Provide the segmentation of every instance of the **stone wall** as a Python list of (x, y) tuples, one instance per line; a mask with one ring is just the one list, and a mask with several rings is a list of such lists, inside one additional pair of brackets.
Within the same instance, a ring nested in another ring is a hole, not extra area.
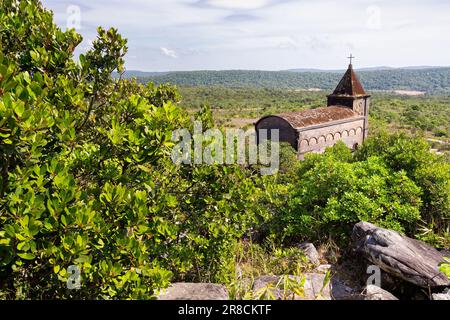
[(364, 139), (364, 134), (363, 130), (364, 126), (364, 119), (362, 118), (352, 121), (344, 122), (333, 124), (327, 124), (322, 126), (318, 126), (299, 131), (298, 148), (298, 159), (303, 160), (305, 154), (310, 152), (319, 153), (324, 152), (326, 147), (331, 147), (339, 141), (343, 141), (347, 146), (353, 149), (358, 145), (361, 145)]

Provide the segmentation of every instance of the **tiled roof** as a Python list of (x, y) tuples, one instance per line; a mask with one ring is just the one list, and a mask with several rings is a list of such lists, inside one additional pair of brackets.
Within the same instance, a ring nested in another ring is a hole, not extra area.
[(284, 113), (276, 115), (275, 116), (279, 117), (289, 122), (292, 127), (297, 129), (309, 126), (321, 124), (329, 122), (341, 120), (360, 116), (355, 112), (349, 108), (340, 106), (330, 106), (328, 107), (322, 107), (314, 109), (303, 110), (301, 111)]

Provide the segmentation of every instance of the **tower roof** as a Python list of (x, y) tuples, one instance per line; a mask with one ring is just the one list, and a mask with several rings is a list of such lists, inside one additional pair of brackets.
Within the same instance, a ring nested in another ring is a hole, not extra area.
[(336, 88), (333, 93), (333, 95), (358, 96), (367, 95), (361, 84), (356, 74), (353, 69), (351, 62), (346, 72)]

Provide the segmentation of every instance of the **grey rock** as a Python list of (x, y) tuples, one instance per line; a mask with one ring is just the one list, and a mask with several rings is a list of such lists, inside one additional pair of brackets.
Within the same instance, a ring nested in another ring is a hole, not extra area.
[(309, 262), (316, 266), (320, 265), (320, 257), (318, 252), (315, 247), (312, 243), (305, 242), (297, 246), (306, 254), (304, 255), (308, 258)]
[(216, 284), (208, 283), (173, 283), (167, 289), (162, 291), (158, 297), (158, 300), (228, 300), (229, 296), (227, 290), (224, 286)]
[(336, 277), (332, 277), (331, 280), (331, 295), (334, 300), (364, 300), (364, 296), (359, 292), (356, 290), (346, 285), (343, 281)]
[(332, 266), (333, 265), (327, 264), (322, 264), (324, 265), (320, 265), (314, 269), (315, 272), (324, 273), (325, 273), (331, 270)]
[(391, 230), (380, 228), (372, 224), (365, 222), (360, 222), (354, 227), (352, 236), (355, 244), (355, 250), (373, 263), (377, 265), (383, 270), (388, 273), (423, 288), (445, 286), (450, 286), (450, 280), (443, 273), (439, 271), (438, 266), (443, 260), (444, 255), (432, 247), (423, 242), (403, 236), (396, 232)]
[(399, 299), (387, 291), (377, 286), (373, 285), (368, 285), (365, 289), (363, 293), (365, 297), (365, 300), (397, 300)]

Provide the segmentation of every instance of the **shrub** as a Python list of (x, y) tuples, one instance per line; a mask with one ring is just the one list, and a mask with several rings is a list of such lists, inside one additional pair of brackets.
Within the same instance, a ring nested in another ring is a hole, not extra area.
[[(234, 244), (245, 232), (254, 219), (252, 202), (256, 196), (255, 186), (239, 166), (175, 166), (170, 159), (173, 144), (170, 140), (173, 129), (189, 127), (189, 118), (177, 105), (179, 96), (175, 88), (169, 85), (141, 85), (132, 80), (112, 79), (111, 72), (123, 72), (126, 42), (115, 29), (98, 29), (98, 37), (90, 51), (80, 56), (79, 63), (74, 62), (72, 53), (81, 38), (73, 29), (63, 32), (52, 23), (52, 16), (37, 0), (11, 1), (1, 2), (0, 19), (0, 166), (0, 271), (2, 296), (8, 298), (44, 299), (61, 298), (105, 299), (150, 299), (172, 279), (208, 280), (217, 281), (227, 277), (223, 267), (233, 259), (229, 253)], [(79, 290), (69, 290), (67, 286), (77, 276), (72, 266), (79, 267), (81, 284)]]
[(322, 154), (310, 154), (300, 165), (289, 195), (287, 203), (281, 214), (281, 219), (272, 221), (272, 232), (285, 234), (287, 239), (327, 239), (331, 236), (344, 243), (351, 233), (351, 229), (356, 222), (364, 220), (414, 236), (419, 236), (418, 232), (422, 225), (433, 226), (432, 232), (443, 235), (448, 228), (449, 182), (448, 164), (442, 159), (430, 153), (428, 145), (422, 139), (409, 137), (402, 135), (381, 135), (370, 138), (353, 156), (343, 143), (339, 143)]
[(419, 137), (412, 137), (401, 133), (392, 135), (382, 134), (369, 139), (355, 155), (356, 160), (365, 160), (369, 157), (374, 156), (380, 156), (386, 164), (395, 171), (403, 170), (408, 177), (421, 189), (421, 194), (422, 205), (420, 208), (422, 224), (431, 228), (432, 232), (442, 234), (450, 231), (449, 227), (450, 213), (450, 165), (444, 156), (440, 156), (430, 152), (430, 146), (425, 140)]

